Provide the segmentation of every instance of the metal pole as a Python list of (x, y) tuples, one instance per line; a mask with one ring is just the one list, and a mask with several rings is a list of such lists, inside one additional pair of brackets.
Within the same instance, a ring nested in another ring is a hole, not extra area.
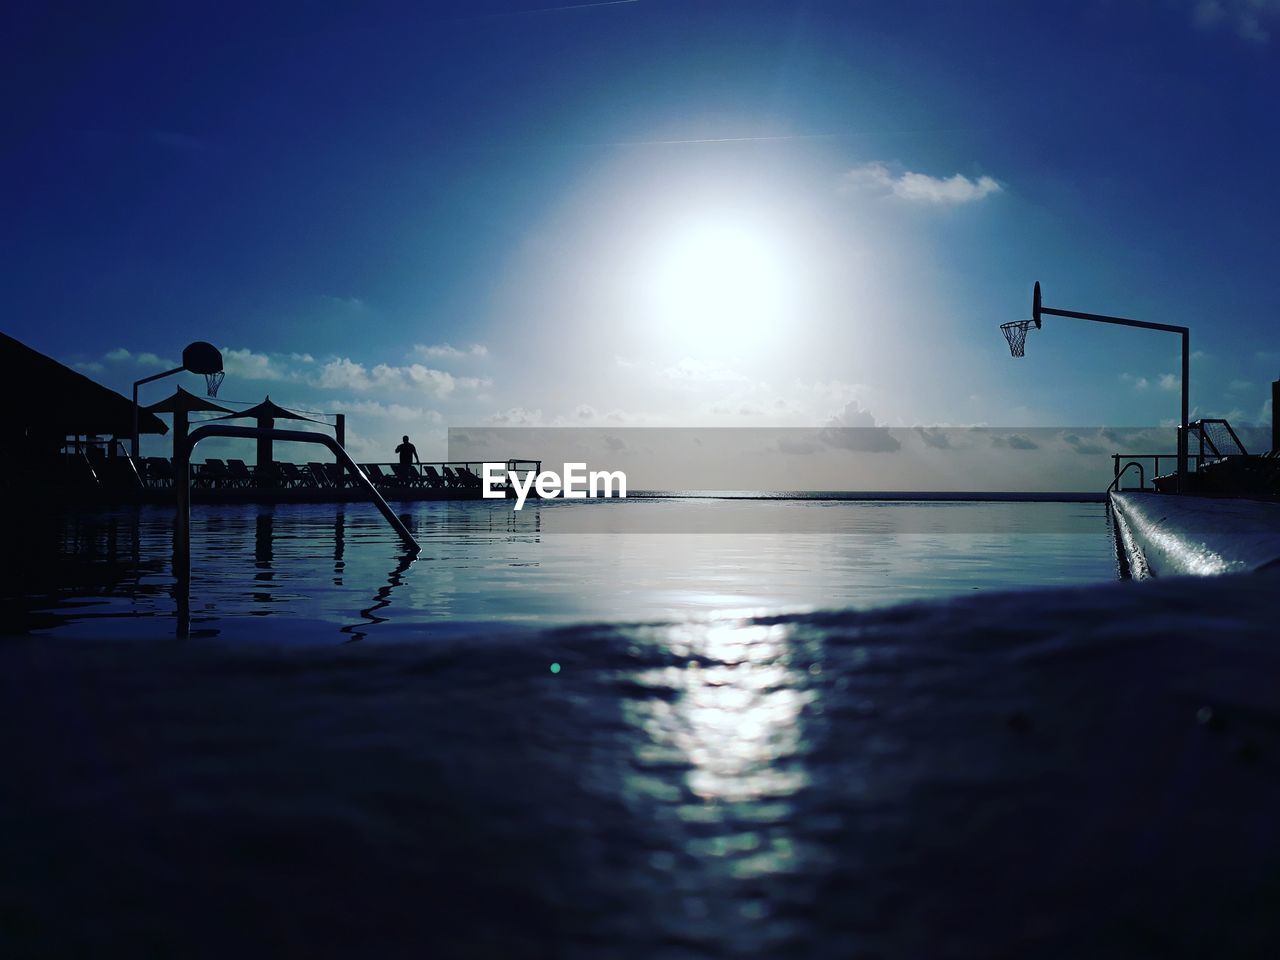
[(1272, 381), (1272, 443), (1271, 447), (1272, 451), (1280, 450), (1280, 414), (1280, 380)]
[(133, 383), (132, 400), (133, 406), (132, 457), (136, 463), (139, 451), (139, 417), (138, 394), (140, 385), (184, 371), (186, 367), (179, 367), (138, 380)]
[(136, 463), (139, 451), (139, 415), (138, 398), (139, 382), (133, 383), (132, 400), (132, 432), (131, 437), (132, 441), (131, 454)]
[(1179, 435), (1178, 493), (1190, 493), (1187, 477), (1187, 432), (1189, 428), (1189, 329), (1183, 328), (1181, 336), (1182, 353), (1181, 360), (1181, 424)]
[[(333, 424), (333, 437), (343, 449), (347, 449), (347, 417), (346, 413), (335, 413)], [(334, 456), (333, 463), (342, 463), (342, 457)], [(347, 486), (347, 477), (343, 477), (342, 482), (342, 486)], [(351, 480), (355, 480), (354, 476)]]
[[(1189, 492), (1186, 464), (1188, 450), (1186, 436), (1189, 424), (1189, 327), (1156, 323), (1125, 318), (1045, 307), (1040, 307), (1038, 311), (1042, 314), (1176, 333), (1181, 336), (1182, 348), (1182, 384), (1180, 422), (1177, 433), (1177, 455), (1176, 474), (1178, 493)], [(1155, 471), (1158, 475), (1158, 458)]]
[(176, 504), (174, 542), (174, 576), (181, 582), (189, 579), (190, 565), (190, 470), (189, 463), (191, 444), (184, 437), (182, 442), (175, 444), (174, 463), (174, 484), (176, 495)]

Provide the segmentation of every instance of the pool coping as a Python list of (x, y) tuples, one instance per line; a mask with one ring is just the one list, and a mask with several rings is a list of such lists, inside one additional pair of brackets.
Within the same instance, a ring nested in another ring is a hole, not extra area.
[(1142, 492), (1112, 492), (1109, 501), (1131, 574), (1137, 579), (1182, 575), (1210, 576), (1233, 572), (1244, 572), (1280, 564), (1280, 503), (1232, 498), (1180, 496)]

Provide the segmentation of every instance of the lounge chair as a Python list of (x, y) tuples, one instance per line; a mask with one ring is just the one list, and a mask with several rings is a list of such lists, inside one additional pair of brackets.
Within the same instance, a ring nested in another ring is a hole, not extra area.
[(439, 473), (434, 466), (427, 465), (423, 467), (423, 476), (426, 486), (433, 488), (445, 488), (448, 484), (446, 478)]
[(224, 461), (216, 458), (209, 458), (202, 464), (198, 477), (204, 486), (214, 489), (223, 489), (231, 485), (231, 475)]
[(226, 462), (230, 484), (239, 487), (248, 487), (254, 485), (255, 479), (244, 461), (240, 459), (228, 459)]
[(336, 463), (325, 463), (324, 468), (332, 486), (339, 488), (343, 487), (346, 479), (346, 471), (344, 465)]
[(167, 488), (173, 485), (174, 475), (171, 462), (165, 457), (149, 457), (144, 460), (145, 473), (148, 485), (154, 488)]
[(312, 461), (307, 463), (307, 471), (312, 478), (314, 487), (325, 488), (332, 486), (330, 477), (326, 469), (326, 465), (319, 462)]
[(465, 467), (455, 468), (455, 473), (467, 488), (479, 488), (482, 482), (480, 477)]
[(410, 464), (393, 464), (391, 465), (398, 487), (418, 487), (424, 484), (423, 476)]
[(374, 485), (379, 488), (394, 485), (394, 478), (390, 477), (383, 473), (380, 466), (375, 463), (369, 463), (360, 465), (365, 474)]
[(290, 462), (276, 462), (275, 465), (281, 485), (288, 488), (302, 488), (312, 486), (313, 482), (309, 474), (303, 472), (297, 464)]

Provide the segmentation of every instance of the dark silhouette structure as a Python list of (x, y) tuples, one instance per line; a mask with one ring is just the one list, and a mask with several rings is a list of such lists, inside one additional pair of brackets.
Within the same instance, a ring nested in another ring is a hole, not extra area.
[(182, 356), (182, 365), (133, 382), (132, 402), (134, 410), (134, 426), (132, 434), (131, 454), (136, 462), (139, 455), (139, 431), (137, 421), (139, 414), (138, 393), (142, 385), (185, 371), (205, 375), (207, 392), (210, 397), (215, 397), (224, 377), (222, 356), (215, 346), (205, 341), (195, 341), (184, 348)]
[[(0, 473), (0, 484), (37, 490), (54, 489), (82, 479), (91, 484), (98, 483), (92, 464), (104, 465), (109, 459), (124, 462), (118, 442), (131, 436), (133, 425), (133, 406), (127, 398), (5, 334), (0, 334), (0, 367), (5, 371), (0, 383), (0, 400), (5, 414), (0, 420), (0, 442), (12, 459), (10, 467)], [(138, 430), (150, 434), (165, 434), (169, 428), (156, 416), (148, 412), (138, 419)]]
[(1032, 319), (1001, 324), (1001, 329), (1009, 343), (1012, 357), (1024, 356), (1026, 335), (1032, 323), (1039, 330), (1042, 326), (1042, 315), (1049, 315), (1175, 333), (1181, 336), (1181, 414), (1177, 437), (1177, 487), (1179, 492), (1187, 491), (1187, 435), (1189, 420), (1189, 328), (1181, 326), (1047, 307), (1042, 305), (1040, 282), (1036, 281), (1033, 290)]
[[(218, 420), (255, 419), (260, 430), (269, 431), (274, 428), (276, 420), (283, 419), (314, 423), (320, 422), (313, 419), (286, 409), (274, 403), (268, 395), (263, 402), (238, 413), (233, 413)], [(273, 441), (270, 434), (263, 433), (257, 436), (256, 457), (256, 475), (260, 478), (265, 478), (271, 475), (274, 469)]]
[(152, 414), (167, 413), (173, 415), (173, 449), (176, 450), (185, 440), (189, 431), (189, 414), (193, 412), (214, 412), (232, 414), (231, 410), (198, 396), (178, 387), (170, 397), (146, 407), (146, 411)]

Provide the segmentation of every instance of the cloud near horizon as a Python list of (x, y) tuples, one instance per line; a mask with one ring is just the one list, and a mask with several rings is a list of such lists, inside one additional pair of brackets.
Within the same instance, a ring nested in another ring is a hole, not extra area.
[(895, 176), (883, 162), (871, 162), (851, 169), (844, 174), (841, 185), (842, 192), (847, 194), (859, 191), (876, 192), (889, 195), (914, 203), (934, 205), (957, 205), (979, 201), (988, 196), (1002, 192), (1002, 187), (994, 178), (985, 175), (972, 179), (959, 173), (946, 178), (934, 177), (923, 173), (907, 171)]

